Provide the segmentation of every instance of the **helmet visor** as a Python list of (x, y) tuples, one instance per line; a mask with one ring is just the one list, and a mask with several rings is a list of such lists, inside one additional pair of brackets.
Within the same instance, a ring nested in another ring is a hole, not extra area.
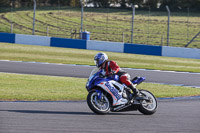
[(97, 68), (98, 66), (99, 68), (99, 64), (97, 63), (99, 63), (97, 59), (95, 59), (94, 62)]

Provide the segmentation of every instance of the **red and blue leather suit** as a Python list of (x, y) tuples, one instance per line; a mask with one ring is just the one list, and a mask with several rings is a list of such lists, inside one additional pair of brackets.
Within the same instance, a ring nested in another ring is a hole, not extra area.
[(130, 80), (130, 75), (125, 71), (120, 68), (116, 62), (112, 61), (109, 61), (109, 60), (105, 62), (104, 68), (102, 66), (99, 68), (104, 69), (105, 72), (106, 72), (105, 75), (106, 76), (108, 77), (112, 75), (113, 74), (118, 75), (119, 77), (120, 82), (124, 84), (129, 87), (132, 84)]

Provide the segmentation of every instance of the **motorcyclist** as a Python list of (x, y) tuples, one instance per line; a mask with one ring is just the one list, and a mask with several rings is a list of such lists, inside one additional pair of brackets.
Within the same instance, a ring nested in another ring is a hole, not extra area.
[(136, 97), (138, 97), (139, 93), (139, 91), (138, 91), (130, 80), (130, 75), (125, 71), (120, 68), (117, 64), (117, 63), (111, 60), (108, 60), (108, 56), (104, 53), (99, 53), (94, 56), (94, 60), (96, 67), (105, 71), (104, 76), (108, 77), (112, 75), (118, 75), (119, 77), (119, 82), (123, 83), (124, 84), (130, 88), (133, 92), (131, 97), (129, 98), (132, 99)]

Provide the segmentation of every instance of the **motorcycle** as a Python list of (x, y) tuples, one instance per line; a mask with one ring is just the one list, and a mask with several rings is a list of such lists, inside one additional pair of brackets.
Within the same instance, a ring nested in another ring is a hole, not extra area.
[[(99, 114), (107, 114), (110, 112), (118, 112), (131, 111), (135, 111), (139, 110), (142, 113), (146, 115), (151, 115), (155, 113), (157, 108), (157, 101), (154, 95), (150, 92), (146, 90), (139, 90), (139, 95), (141, 96), (137, 98), (130, 98), (132, 93), (131, 93), (129, 88), (124, 84), (119, 83), (119, 76), (117, 75), (113, 75), (110, 77), (104, 77), (102, 73), (103, 73), (103, 71), (96, 68), (95, 67), (92, 71), (86, 84), (86, 88), (88, 92), (87, 101), (87, 103), (89, 107), (94, 113)], [(131, 81), (135, 86), (139, 85), (141, 83), (145, 80), (145, 77), (136, 77), (131, 80)]]

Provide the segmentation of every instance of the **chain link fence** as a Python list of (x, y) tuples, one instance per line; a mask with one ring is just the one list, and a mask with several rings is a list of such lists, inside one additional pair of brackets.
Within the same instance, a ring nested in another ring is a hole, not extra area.
[[(117, 42), (131, 43), (132, 21), (132, 9), (108, 8), (96, 8), (84, 7), (83, 19), (82, 24), (83, 31), (87, 31), (90, 32), (90, 40), (110, 41)], [(57, 37), (67, 38), (80, 39), (81, 21), (81, 8), (73, 7), (68, 7), (60, 5), (59, 3), (54, 5), (46, 5), (43, 3), (37, 3), (36, 15), (35, 24), (35, 30), (34, 34), (37, 35)], [(135, 13), (134, 20), (133, 43), (138, 44), (158, 45), (167, 46), (168, 16), (167, 10), (163, 12), (159, 12), (153, 11), (149, 8), (148, 10), (142, 11), (136, 8)], [(193, 39), (192, 43), (187, 47), (200, 48), (200, 35), (196, 36), (200, 31), (200, 14), (192, 12), (191, 13), (189, 9), (185, 12), (175, 12), (171, 11), (169, 27), (169, 46), (174, 46), (183, 47), (189, 42)], [(32, 34), (33, 28), (33, 4), (27, 3), (23, 3), (21, 6), (14, 3), (8, 7), (1, 7), (0, 12), (0, 32), (4, 32), (22, 34)]]

